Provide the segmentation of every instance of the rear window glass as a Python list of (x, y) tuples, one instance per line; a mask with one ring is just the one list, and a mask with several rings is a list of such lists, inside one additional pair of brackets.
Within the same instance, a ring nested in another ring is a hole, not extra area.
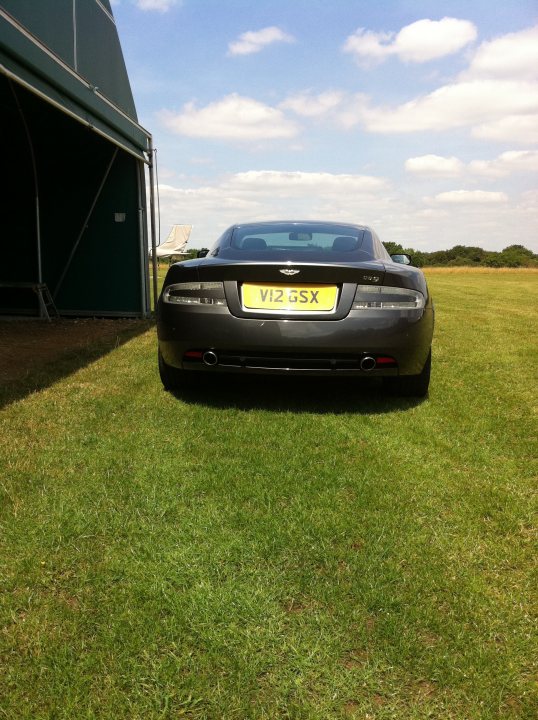
[(234, 228), (229, 248), (249, 255), (257, 253), (272, 254), (293, 253), (293, 255), (308, 255), (352, 253), (360, 249), (362, 244), (364, 233), (363, 229), (350, 226), (295, 224), (287, 225), (264, 225)]

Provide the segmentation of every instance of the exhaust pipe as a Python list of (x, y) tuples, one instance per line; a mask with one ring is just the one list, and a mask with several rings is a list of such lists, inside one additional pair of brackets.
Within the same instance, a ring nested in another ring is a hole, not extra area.
[(376, 366), (376, 359), (371, 356), (366, 356), (361, 359), (360, 363), (360, 367), (362, 371), (368, 372), (373, 370)]
[(202, 360), (206, 366), (214, 366), (218, 364), (218, 355), (213, 351), (209, 350), (204, 352), (202, 356)]

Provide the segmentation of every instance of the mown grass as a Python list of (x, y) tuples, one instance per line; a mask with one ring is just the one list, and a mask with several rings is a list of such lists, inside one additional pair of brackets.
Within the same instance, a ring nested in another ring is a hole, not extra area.
[(536, 274), (519, 273), (428, 273), (438, 312), (431, 393), (425, 402), (389, 399), (375, 384), (228, 380), (179, 397), (163, 392), (157, 375), (155, 334), (152, 329), (47, 388), (7, 406), (1, 414), (0, 549), (0, 717), (13, 718), (362, 718), (535, 718), (537, 709), (536, 680), (535, 476), (536, 440)]

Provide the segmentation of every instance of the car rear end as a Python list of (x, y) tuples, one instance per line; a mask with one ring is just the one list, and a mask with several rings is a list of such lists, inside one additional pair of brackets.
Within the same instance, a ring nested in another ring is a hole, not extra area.
[(411, 268), (388, 267), (377, 260), (351, 264), (304, 263), (235, 262), (208, 259), (200, 263), (185, 263), (172, 266), (166, 278), (158, 309), (159, 350), (166, 365), (186, 371), (211, 372), (358, 375), (362, 374), (393, 375), (414, 375), (420, 373), (428, 356), (433, 328), (433, 309), (426, 285), (419, 272)]

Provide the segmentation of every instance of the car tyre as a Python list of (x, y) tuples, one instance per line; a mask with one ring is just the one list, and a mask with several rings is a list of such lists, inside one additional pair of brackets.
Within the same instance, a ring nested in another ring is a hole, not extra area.
[(392, 394), (400, 396), (415, 397), (424, 397), (427, 395), (430, 381), (431, 367), (431, 348), (430, 350), (427, 359), (420, 374), (416, 375), (405, 375), (394, 377), (388, 377), (384, 378), (384, 384), (387, 390)]
[(158, 352), (158, 365), (161, 381), (165, 389), (171, 391), (179, 389), (182, 385), (184, 381), (184, 371), (180, 369), (172, 367), (166, 364), (163, 358), (160, 349)]

